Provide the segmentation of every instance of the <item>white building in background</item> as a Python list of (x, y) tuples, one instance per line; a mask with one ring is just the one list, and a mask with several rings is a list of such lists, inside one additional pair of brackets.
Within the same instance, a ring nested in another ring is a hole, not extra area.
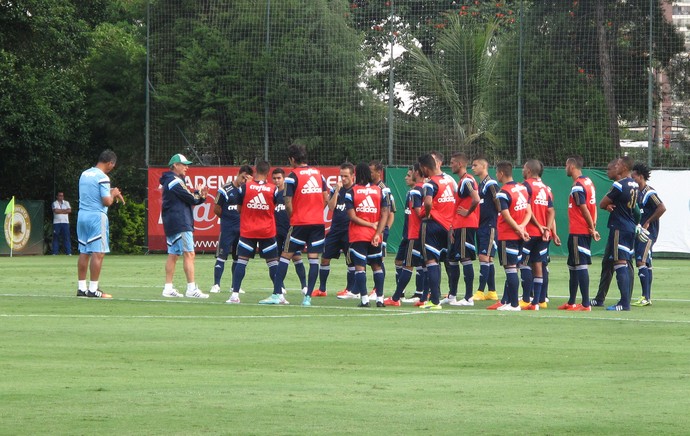
[(677, 26), (678, 30), (684, 34), (686, 51), (690, 51), (690, 1), (674, 1), (672, 7), (665, 6), (666, 18), (673, 22)]

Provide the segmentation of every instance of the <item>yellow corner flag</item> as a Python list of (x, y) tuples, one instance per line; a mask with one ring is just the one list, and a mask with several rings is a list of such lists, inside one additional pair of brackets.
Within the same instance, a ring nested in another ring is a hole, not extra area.
[(15, 197), (13, 196), (7, 205), (5, 211), (5, 215), (10, 214), (14, 214), (15, 204)]

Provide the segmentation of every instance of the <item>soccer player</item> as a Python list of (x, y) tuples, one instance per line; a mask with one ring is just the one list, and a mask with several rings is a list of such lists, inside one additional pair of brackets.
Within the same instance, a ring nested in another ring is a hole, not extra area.
[(608, 224), (609, 230), (609, 236), (606, 251), (613, 260), (616, 279), (621, 296), (619, 302), (605, 309), (611, 311), (630, 311), (630, 300), (632, 276), (627, 264), (632, 258), (634, 254), (634, 244), (636, 228), (636, 222), (633, 211), (636, 205), (638, 192), (638, 184), (629, 176), (633, 166), (633, 160), (628, 156), (618, 159), (617, 168), (620, 179), (613, 183), (609, 191), (600, 202), (599, 207), (610, 212)]
[[(449, 296), (443, 301), (456, 306), (474, 306), (473, 293), (474, 271), (472, 262), (476, 259), (477, 255), (475, 242), (480, 210), (477, 206), (480, 202), (477, 183), (473, 177), (467, 173), (468, 158), (464, 153), (456, 152), (451, 157), (450, 165), (452, 170), (459, 178), (456, 194), (457, 209), (452, 223), (453, 231), (451, 239), (452, 243), (449, 253), (448, 260)], [(462, 265), (465, 288), (464, 298), (458, 300), (456, 296), (460, 274), (460, 268), (458, 262)]]
[(538, 159), (528, 159), (523, 166), (523, 184), (527, 191), (530, 202), (531, 218), (525, 229), (531, 238), (523, 244), (522, 251), (523, 256), (520, 268), (523, 285), (523, 296), (520, 302), (520, 308), (528, 310), (539, 310), (539, 308), (546, 308), (546, 303), (540, 303), (543, 281), (543, 267), (548, 257), (549, 242), (552, 238), (552, 231), (555, 214), (553, 206), (551, 190), (542, 180), (540, 176), (543, 165)]
[[(214, 284), (210, 290), (211, 293), (220, 293), (220, 283), (228, 256), (232, 254), (233, 262), (231, 268), (233, 275), (237, 264), (237, 244), (239, 240), (240, 217), (239, 212), (239, 187), (252, 178), (253, 170), (249, 165), (244, 165), (240, 167), (238, 174), (231, 182), (224, 185), (217, 193), (215, 198), (214, 211), (215, 215), (220, 218), (220, 231), (216, 255), (216, 261), (214, 267)], [(232, 288), (229, 292), (233, 292)]]
[[(374, 160), (369, 163), (370, 173), (371, 171), (372, 184), (377, 185), (382, 191), (386, 193), (389, 210), (387, 221), (384, 228), (381, 255), (383, 259), (386, 256), (387, 242), (390, 229), (393, 224), (396, 210), (394, 198), (383, 180), (383, 165), (381, 161)], [(383, 289), (375, 289), (375, 292), (377, 300), (382, 299), (384, 291)], [(385, 265), (382, 258), (380, 274), (383, 274), (384, 280), (379, 281), (383, 285), (385, 278)], [(396, 267), (396, 283), (399, 272)], [(375, 296), (373, 290), (371, 297)], [(373, 283), (378, 283), (375, 279)]]
[(184, 178), (191, 162), (183, 154), (175, 154), (169, 161), (170, 170), (163, 173), (160, 179), (160, 183), (163, 188), (162, 197), (162, 218), (168, 249), (168, 255), (165, 267), (165, 282), (162, 294), (165, 297), (183, 297), (173, 286), (173, 279), (176, 263), (179, 257), (183, 256), (183, 267), (187, 282), (187, 287), (184, 297), (208, 299), (209, 295), (199, 290), (195, 282), (194, 260), (195, 256), (193, 236), (194, 222), (192, 211), (192, 206), (204, 203), (208, 192), (208, 187), (200, 185), (196, 186), (194, 192), (187, 187)]
[(345, 289), (337, 293), (337, 298), (341, 299), (356, 298), (360, 296), (351, 292), (356, 267), (349, 262), (348, 252), (349, 248), (348, 232), (350, 219), (346, 210), (345, 194), (353, 185), (354, 165), (350, 163), (343, 163), (340, 167), (340, 178), (334, 187), (330, 188), (327, 206), (333, 211), (330, 229), (326, 237), (319, 272), (320, 285), (318, 290), (314, 290), (311, 296), (327, 297), (327, 282), (330, 272), (331, 259), (339, 259), (342, 250), (347, 259), (347, 284)]
[(506, 273), (506, 283), (504, 287), (504, 294), (501, 301), (486, 308), (490, 310), (521, 311), (518, 294), (519, 282), (517, 267), (521, 260), (522, 246), (524, 241), (528, 241), (530, 237), (525, 228), (531, 217), (529, 195), (525, 186), (514, 181), (512, 174), (512, 164), (507, 161), (500, 161), (496, 167), (496, 176), (499, 182), (503, 185), (497, 196), (500, 203), (500, 212), (497, 222), (499, 260)]
[[(411, 188), (407, 194), (405, 204), (405, 216), (402, 234), (402, 239), (396, 257), (396, 268), (400, 265), (400, 271), (393, 296), (384, 300), (384, 306), (400, 306), (401, 300), (404, 296), (404, 291), (413, 274), (413, 268), (417, 268), (418, 274), (422, 274), (421, 242), (419, 236), (423, 211), (423, 182), (423, 177), (419, 169), (419, 164), (415, 163), (413, 168), (409, 169), (405, 177), (406, 184)], [(416, 295), (422, 293), (423, 285), (417, 287)], [(411, 302), (416, 301), (411, 298)]]
[[(281, 168), (275, 168), (272, 172), (272, 179), (278, 190), (275, 200), (275, 207), (276, 237), (278, 251), (281, 252), (284, 246), (289, 228), (289, 218), (285, 207), (284, 198), (284, 191), (285, 171)], [(306, 271), (301, 256), (301, 252), (296, 252), (292, 259), (293, 264), (300, 283), (303, 295), (307, 290)], [(284, 283), (280, 286), (284, 289)]]
[[(124, 200), (119, 188), (110, 188), (110, 180), (107, 174), (111, 172), (116, 165), (117, 157), (113, 151), (105, 150), (99, 156), (98, 163), (93, 167), (82, 172), (79, 181), (79, 207), (77, 221), (77, 234), (79, 246), (78, 271), (78, 284), (77, 297), (85, 297), (110, 299), (112, 295), (102, 292), (99, 288), (99, 278), (105, 254), (109, 252), (109, 225), (107, 213), (108, 207), (118, 200), (124, 204)], [(86, 280), (88, 270), (90, 274), (90, 280), (88, 286)]]
[[(383, 248), (383, 232), (388, 220), (389, 207), (387, 202), (388, 194), (372, 182), (370, 167), (363, 161), (355, 168), (355, 183), (345, 196), (346, 208), (350, 220), (349, 227), (349, 256), (355, 267), (355, 293), (359, 293), (361, 297), (359, 307), (370, 307), (366, 283), (366, 264), (370, 265), (374, 273), (374, 282), (377, 290), (383, 290), (382, 256), (381, 252)], [(376, 307), (384, 307), (383, 296), (377, 293), (376, 302)]]
[(290, 261), (296, 252), (303, 250), (305, 245), (309, 261), (309, 269), (307, 283), (307, 292), (302, 302), (302, 306), (311, 306), (311, 296), (319, 273), (319, 256), (322, 252), (324, 246), (325, 228), (323, 216), (323, 211), (328, 191), (326, 181), (319, 170), (308, 165), (306, 149), (302, 144), (293, 144), (288, 147), (288, 159), (293, 169), (285, 180), (286, 185), (284, 199), (291, 226), (288, 232), (286, 243), (282, 253), (276, 274), (273, 294), (265, 300), (269, 304), (280, 304), (280, 297), (282, 293), (282, 284), (285, 278)]
[(648, 238), (646, 242), (642, 240), (638, 237), (635, 241), (635, 255), (637, 268), (642, 290), (642, 295), (639, 300), (631, 304), (641, 307), (651, 305), (651, 286), (653, 277), (652, 270), (652, 253), (653, 245), (658, 238), (659, 226), (659, 218), (665, 213), (666, 208), (655, 190), (647, 183), (651, 173), (649, 168), (644, 163), (636, 163), (633, 167), (632, 178), (639, 186), (638, 204), (641, 214), (640, 225), (649, 232)]
[(420, 169), (424, 176), (429, 179), (424, 183), (423, 201), (425, 217), (420, 232), (422, 238), (423, 256), (427, 269), (427, 281), (430, 292), (430, 300), (419, 306), (424, 309), (438, 310), (442, 308), (440, 301), (440, 294), (441, 272), (439, 262), (445, 260), (449, 239), (449, 233), (456, 211), (455, 193), (457, 189), (457, 184), (453, 178), (443, 173), (432, 154), (426, 154), (418, 158)]
[[(495, 269), (493, 259), (496, 253), (496, 229), (498, 212), (500, 205), (497, 195), (499, 188), (498, 183), (488, 175), (488, 161), (483, 158), (477, 158), (472, 163), (472, 172), (480, 179), (479, 190), (480, 204), (479, 225), (476, 236), (476, 244), (480, 265), (480, 272), (478, 289), (473, 296), (473, 301), (490, 300), (498, 300), (495, 283)], [(488, 284), (488, 292), (483, 292)]]
[[(589, 265), (591, 265), (591, 240), (600, 241), (600, 236), (596, 229), (597, 212), (595, 187), (592, 180), (582, 174), (583, 160), (581, 156), (571, 156), (566, 160), (565, 167), (566, 175), (572, 178), (573, 183), (569, 197), (568, 214), (569, 222), (568, 255), (567, 263), (569, 271), (569, 299), (566, 303), (558, 307), (559, 310), (582, 311), (591, 311), (589, 295)], [(575, 304), (578, 286), (582, 297), (582, 304)]]
[[(275, 207), (275, 199), (277, 195), (277, 189), (275, 185), (267, 181), (270, 165), (265, 161), (259, 161), (256, 165), (255, 176), (253, 180), (249, 180), (238, 189), (238, 201), (241, 206), (240, 211), (240, 237), (237, 246), (238, 261), (232, 279), (233, 291), (226, 303), (235, 304), (240, 303), (239, 292), (249, 259), (253, 258), (258, 248), (260, 257), (264, 258), (268, 267), (270, 280), (274, 281), (277, 265), (278, 252), (276, 238)], [(279, 304), (289, 304), (282, 293), (279, 296)]]

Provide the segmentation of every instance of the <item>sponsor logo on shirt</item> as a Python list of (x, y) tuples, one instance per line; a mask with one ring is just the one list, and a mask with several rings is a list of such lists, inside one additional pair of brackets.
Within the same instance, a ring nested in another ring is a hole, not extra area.
[(358, 212), (367, 213), (377, 213), (378, 209), (370, 196), (368, 196), (354, 209)]
[(311, 194), (320, 193), (322, 192), (322, 188), (315, 177), (311, 176), (307, 183), (302, 187), (301, 192), (303, 194)]
[(260, 192), (257, 196), (251, 199), (247, 204), (247, 208), (251, 209), (264, 210), (269, 210), (270, 208), (266, 201), (264, 196), (262, 192)]
[(438, 203), (444, 203), (451, 202), (455, 203), (455, 199), (452, 188), (448, 185), (444, 191), (442, 195), (438, 200)]
[(548, 206), (548, 197), (545, 190), (544, 189), (540, 189), (534, 201), (534, 205)]

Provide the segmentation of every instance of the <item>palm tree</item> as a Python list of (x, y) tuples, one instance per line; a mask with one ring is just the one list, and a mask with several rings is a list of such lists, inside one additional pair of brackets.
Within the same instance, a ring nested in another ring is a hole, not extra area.
[(489, 118), (487, 105), (488, 91), (492, 83), (498, 40), (498, 25), (495, 21), (483, 24), (461, 22), (462, 18), (454, 14), (449, 14), (446, 24), (433, 47), (431, 55), (427, 55), (416, 45), (409, 45), (408, 49), (412, 68), (410, 86), (416, 97), (416, 109), (421, 116), (427, 116), (451, 127), (459, 146), (494, 145), (496, 141)]

